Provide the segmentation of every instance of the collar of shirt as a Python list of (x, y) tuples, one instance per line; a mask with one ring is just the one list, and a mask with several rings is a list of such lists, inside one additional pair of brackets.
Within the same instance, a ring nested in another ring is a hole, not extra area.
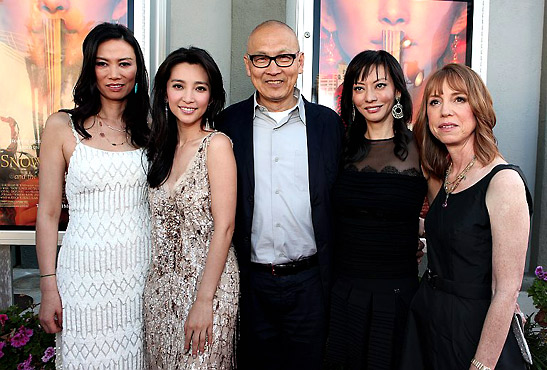
[[(301, 93), (299, 89), (295, 87), (294, 90), (294, 97), (297, 98), (297, 102), (295, 106), (290, 109), (289, 115), (296, 109), (298, 109), (298, 113), (303, 124), (306, 125), (305, 108), (304, 101)], [(257, 92), (255, 91), (253, 98), (254, 102), (253, 119), (254, 120), (256, 116), (257, 109), (259, 109), (263, 112), (268, 112), (268, 109), (257, 102)]]

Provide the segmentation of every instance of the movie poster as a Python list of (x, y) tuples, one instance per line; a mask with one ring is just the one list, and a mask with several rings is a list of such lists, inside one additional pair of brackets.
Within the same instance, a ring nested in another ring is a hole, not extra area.
[(404, 71), (408, 88), (413, 100), (414, 116), (416, 116), (427, 77), (445, 64), (453, 62), (471, 65), (471, 45), (473, 0), (453, 1), (413, 0), (403, 1), (375, 0), (320, 0), (320, 30), (318, 75), (315, 81), (318, 102), (339, 111), (338, 99), (341, 92), (341, 85), (347, 65), (355, 55), (364, 50), (385, 50), (391, 53), (400, 63)]
[[(78, 76), (82, 60), (81, 46), (86, 35), (96, 24), (106, 21), (117, 22), (127, 25), (129, 7), (128, 0), (65, 0), (61, 1), (19, 0), (0, 0), (0, 89), (0, 229), (16, 229), (35, 228), (38, 198), (38, 170), (41, 132), (48, 116), (62, 108), (73, 108), (72, 90)], [(67, 215), (65, 201), (61, 224), (67, 224)]]

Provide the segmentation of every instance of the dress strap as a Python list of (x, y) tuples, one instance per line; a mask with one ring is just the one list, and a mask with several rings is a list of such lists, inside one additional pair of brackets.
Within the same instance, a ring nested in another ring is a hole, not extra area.
[(76, 130), (74, 126), (74, 121), (73, 123), (72, 115), (71, 114), (67, 112), (67, 113), (69, 117), (71, 127), (73, 134), (74, 135), (76, 139), (76, 143), (78, 144), (81, 142), (81, 138), (77, 131)]
[(207, 142), (207, 146), (208, 146), (212, 137), (218, 134), (219, 134), (226, 137), (230, 142), (233, 149), (233, 143), (231, 139), (224, 133), (216, 130), (211, 132), (204, 138), (204, 142)]
[(526, 193), (526, 197), (528, 205), (530, 216), (533, 212), (533, 199), (529, 190), (525, 176), (519, 166), (512, 164), (499, 164), (494, 167), (487, 176), (488, 178), (488, 185), (492, 178), (499, 172), (506, 169), (510, 169), (517, 172), (521, 178), (524, 184)]
[(234, 146), (234, 144), (228, 135), (227, 136), (224, 132), (216, 131), (212, 131), (210, 134), (205, 137), (205, 139), (207, 142), (208, 145), (209, 143), (213, 137), (213, 136), (218, 135), (226, 136), (230, 142), (231, 145), (232, 143), (232, 149)]

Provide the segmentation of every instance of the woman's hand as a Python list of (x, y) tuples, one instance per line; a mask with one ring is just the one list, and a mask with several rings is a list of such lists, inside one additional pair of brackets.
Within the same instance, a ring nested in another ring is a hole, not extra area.
[(213, 319), (212, 300), (197, 298), (191, 308), (184, 326), (185, 339), (184, 348), (187, 353), (190, 348), (190, 340), (191, 342), (192, 357), (197, 356), (198, 352), (203, 353), (205, 349), (206, 340), (209, 346), (212, 344), (212, 333)]
[(40, 323), (46, 333), (56, 333), (62, 331), (62, 324), (63, 320), (62, 315), (62, 306), (60, 297), (57, 288), (53, 290), (46, 290), (42, 292), (41, 301), (39, 312), (39, 317)]

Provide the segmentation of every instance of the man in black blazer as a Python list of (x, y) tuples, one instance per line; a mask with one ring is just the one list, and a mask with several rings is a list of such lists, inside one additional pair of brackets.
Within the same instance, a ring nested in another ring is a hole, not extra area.
[(232, 138), (238, 170), (238, 186), (236, 224), (233, 240), (239, 263), (241, 282), (240, 318), (241, 332), (237, 358), (240, 369), (320, 369), (326, 339), (328, 299), (330, 284), (332, 233), (330, 193), (338, 169), (343, 133), (343, 127), (337, 114), (329, 108), (307, 102), (295, 87), (298, 74), (302, 73), (304, 58), (293, 30), (281, 21), (267, 21), (256, 27), (249, 37), (245, 62), (247, 73), (256, 89), (255, 94), (246, 100), (228, 107), (217, 120), (216, 126)]

